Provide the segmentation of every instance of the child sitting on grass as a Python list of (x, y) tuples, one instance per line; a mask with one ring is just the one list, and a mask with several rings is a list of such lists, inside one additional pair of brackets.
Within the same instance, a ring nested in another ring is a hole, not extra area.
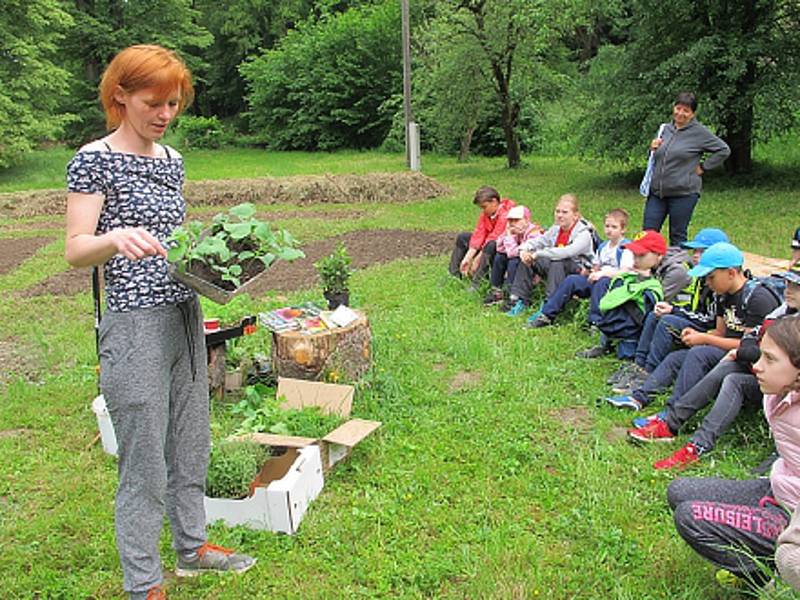
[(591, 271), (585, 269), (581, 272), (567, 276), (553, 293), (547, 299), (542, 308), (529, 318), (526, 325), (532, 328), (539, 328), (551, 325), (558, 314), (563, 310), (572, 297), (589, 298), (592, 286), (605, 277), (611, 278), (620, 272), (632, 270), (634, 261), (632, 252), (622, 247), (630, 241), (624, 238), (629, 218), (627, 211), (618, 208), (606, 213), (604, 220), (604, 232), (607, 239), (598, 247), (593, 259)]
[(577, 197), (572, 194), (564, 194), (558, 200), (554, 213), (555, 224), (548, 229), (544, 234), (526, 242), (520, 248), (520, 262), (511, 286), (509, 298), (503, 309), (510, 316), (518, 316), (528, 308), (534, 286), (541, 280), (545, 278), (546, 296), (551, 295), (565, 278), (572, 273), (579, 273), (582, 269), (590, 267), (593, 259), (593, 226), (581, 216)]
[(789, 515), (800, 503), (800, 368), (800, 318), (796, 315), (776, 320), (766, 332), (761, 343), (761, 356), (753, 368), (763, 395), (763, 409), (780, 457), (773, 464), (769, 478), (734, 480), (718, 478), (680, 478), (670, 484), (667, 491), (668, 502), (674, 513), (674, 520), (678, 533), (696, 552), (717, 566), (756, 586), (764, 585), (770, 578), (778, 537), (789, 523)]
[(457, 237), (451, 257), (449, 268), (450, 274), (456, 277), (471, 277), (472, 283), (470, 289), (474, 291), (478, 289), (482, 280), (487, 274), (495, 255), (497, 238), (505, 232), (507, 213), (515, 204), (511, 199), (501, 199), (499, 194), (495, 188), (487, 186), (478, 189), (472, 202), (481, 210), (475, 227), (472, 233), (468, 232), (460, 233)]
[(503, 288), (506, 281), (509, 285), (513, 282), (519, 262), (519, 246), (544, 232), (538, 223), (531, 222), (529, 208), (517, 204), (508, 212), (506, 229), (505, 233), (498, 238), (496, 244), (496, 251), (490, 276), (491, 288), (483, 303), (488, 306), (501, 303), (504, 299)]
[(657, 302), (663, 299), (663, 288), (660, 280), (654, 276), (654, 271), (665, 255), (667, 248), (665, 239), (658, 232), (650, 230), (639, 233), (634, 240), (624, 247), (633, 254), (633, 266), (631, 272), (622, 272), (612, 279), (602, 278), (592, 289), (591, 293), (593, 298), (600, 296), (597, 313), (590, 316), (590, 322), (600, 330), (601, 336), (600, 345), (611, 349), (616, 344), (617, 357), (624, 359), (632, 357), (636, 347), (636, 343), (646, 316)]

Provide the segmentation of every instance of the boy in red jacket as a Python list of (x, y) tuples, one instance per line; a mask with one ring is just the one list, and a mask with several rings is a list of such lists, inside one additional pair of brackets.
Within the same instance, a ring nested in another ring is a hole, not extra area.
[(463, 232), (458, 235), (451, 257), (449, 269), (450, 274), (456, 277), (472, 277), (471, 289), (477, 290), (481, 281), (487, 274), (492, 264), (496, 250), (496, 239), (505, 232), (508, 211), (516, 204), (511, 199), (501, 199), (497, 190), (492, 187), (484, 186), (477, 191), (472, 202), (481, 210), (477, 223), (473, 232)]

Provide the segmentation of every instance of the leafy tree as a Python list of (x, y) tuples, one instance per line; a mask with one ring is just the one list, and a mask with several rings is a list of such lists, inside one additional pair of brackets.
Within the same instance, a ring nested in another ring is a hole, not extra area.
[(715, 127), (731, 146), (732, 154), (725, 165), (732, 172), (749, 171), (752, 166), (751, 152), (754, 139), (765, 140), (776, 133), (788, 130), (796, 124), (800, 105), (797, 90), (800, 83), (800, 5), (794, 0), (694, 0), (681, 3), (665, 3), (654, 0), (632, 0), (631, 40), (627, 45), (602, 47), (593, 62), (587, 82), (593, 101), (584, 125), (583, 148), (592, 154), (629, 161), (633, 156), (644, 157), (646, 147), (660, 123), (668, 119), (671, 102), (677, 92), (690, 89), (698, 95), (701, 120)]
[[(478, 62), (485, 81), (489, 81), (494, 91), (504, 137), (508, 167), (519, 166), (521, 159), (521, 146), (519, 132), (523, 103), (541, 99), (546, 92), (536, 80), (536, 75), (548, 70), (547, 61), (558, 41), (558, 34), (567, 20), (567, 7), (558, 2), (546, 2), (542, 0), (451, 0), (445, 5), (444, 17), (451, 23), (453, 33), (461, 38), (461, 43), (473, 46), (470, 53)], [(471, 69), (464, 75), (469, 80), (475, 81), (475, 71)]]
[(0, 19), (0, 79), (3, 83), (0, 90), (0, 167), (7, 167), (22, 154), (31, 150), (39, 140), (56, 138), (70, 118), (70, 114), (57, 112), (58, 100), (66, 94), (70, 74), (55, 63), (58, 44), (72, 21), (69, 15), (61, 9), (58, 0), (4, 0), (3, 15)]
[(242, 65), (241, 71), (247, 82), (250, 126), (259, 141), (277, 149), (327, 150), (337, 148), (365, 148), (379, 146), (391, 124), (391, 113), (384, 109), (384, 102), (401, 89), (400, 10), (397, 1), (386, 0), (371, 6), (355, 7), (343, 13), (304, 22), (285, 36), (277, 47)]
[(213, 42), (211, 34), (199, 24), (200, 12), (194, 8), (191, 0), (150, 0), (146, 2), (120, 2), (116, 0), (75, 0), (66, 4), (75, 22), (63, 44), (64, 53), (67, 57), (65, 66), (74, 74), (74, 84), (67, 102), (79, 115), (78, 121), (70, 128), (69, 135), (71, 141), (78, 143), (99, 135), (105, 130), (103, 117), (97, 97), (97, 88), (104, 68), (117, 52), (132, 44), (154, 43), (175, 50), (180, 54), (192, 71), (196, 81), (202, 82), (207, 66), (201, 56), (201, 50)]

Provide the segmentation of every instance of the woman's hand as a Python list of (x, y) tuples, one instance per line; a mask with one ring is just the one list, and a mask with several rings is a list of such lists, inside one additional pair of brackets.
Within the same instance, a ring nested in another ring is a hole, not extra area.
[(698, 164), (695, 168), (695, 174), (699, 176), (703, 176), (704, 174), (704, 169)]
[(159, 255), (166, 258), (168, 252), (161, 242), (146, 230), (142, 228), (122, 228), (110, 231), (106, 234), (119, 253), (130, 260), (139, 260), (149, 256), (154, 256)]
[(663, 139), (659, 138), (656, 138), (651, 141), (650, 148), (650, 150), (654, 152), (658, 149), (663, 142)]

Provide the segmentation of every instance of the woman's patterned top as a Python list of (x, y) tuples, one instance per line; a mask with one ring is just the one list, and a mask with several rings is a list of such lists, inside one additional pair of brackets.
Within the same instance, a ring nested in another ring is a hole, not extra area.
[[(142, 227), (163, 243), (184, 220), (186, 208), (182, 193), (184, 178), (184, 167), (182, 157), (157, 158), (112, 151), (84, 151), (77, 152), (67, 167), (68, 192), (103, 195), (104, 200), (96, 232), (102, 234), (117, 228)], [(193, 296), (194, 292), (184, 285), (170, 278), (167, 272), (167, 261), (161, 256), (148, 257), (134, 262), (117, 253), (103, 265), (108, 310), (121, 312), (183, 302)]]

